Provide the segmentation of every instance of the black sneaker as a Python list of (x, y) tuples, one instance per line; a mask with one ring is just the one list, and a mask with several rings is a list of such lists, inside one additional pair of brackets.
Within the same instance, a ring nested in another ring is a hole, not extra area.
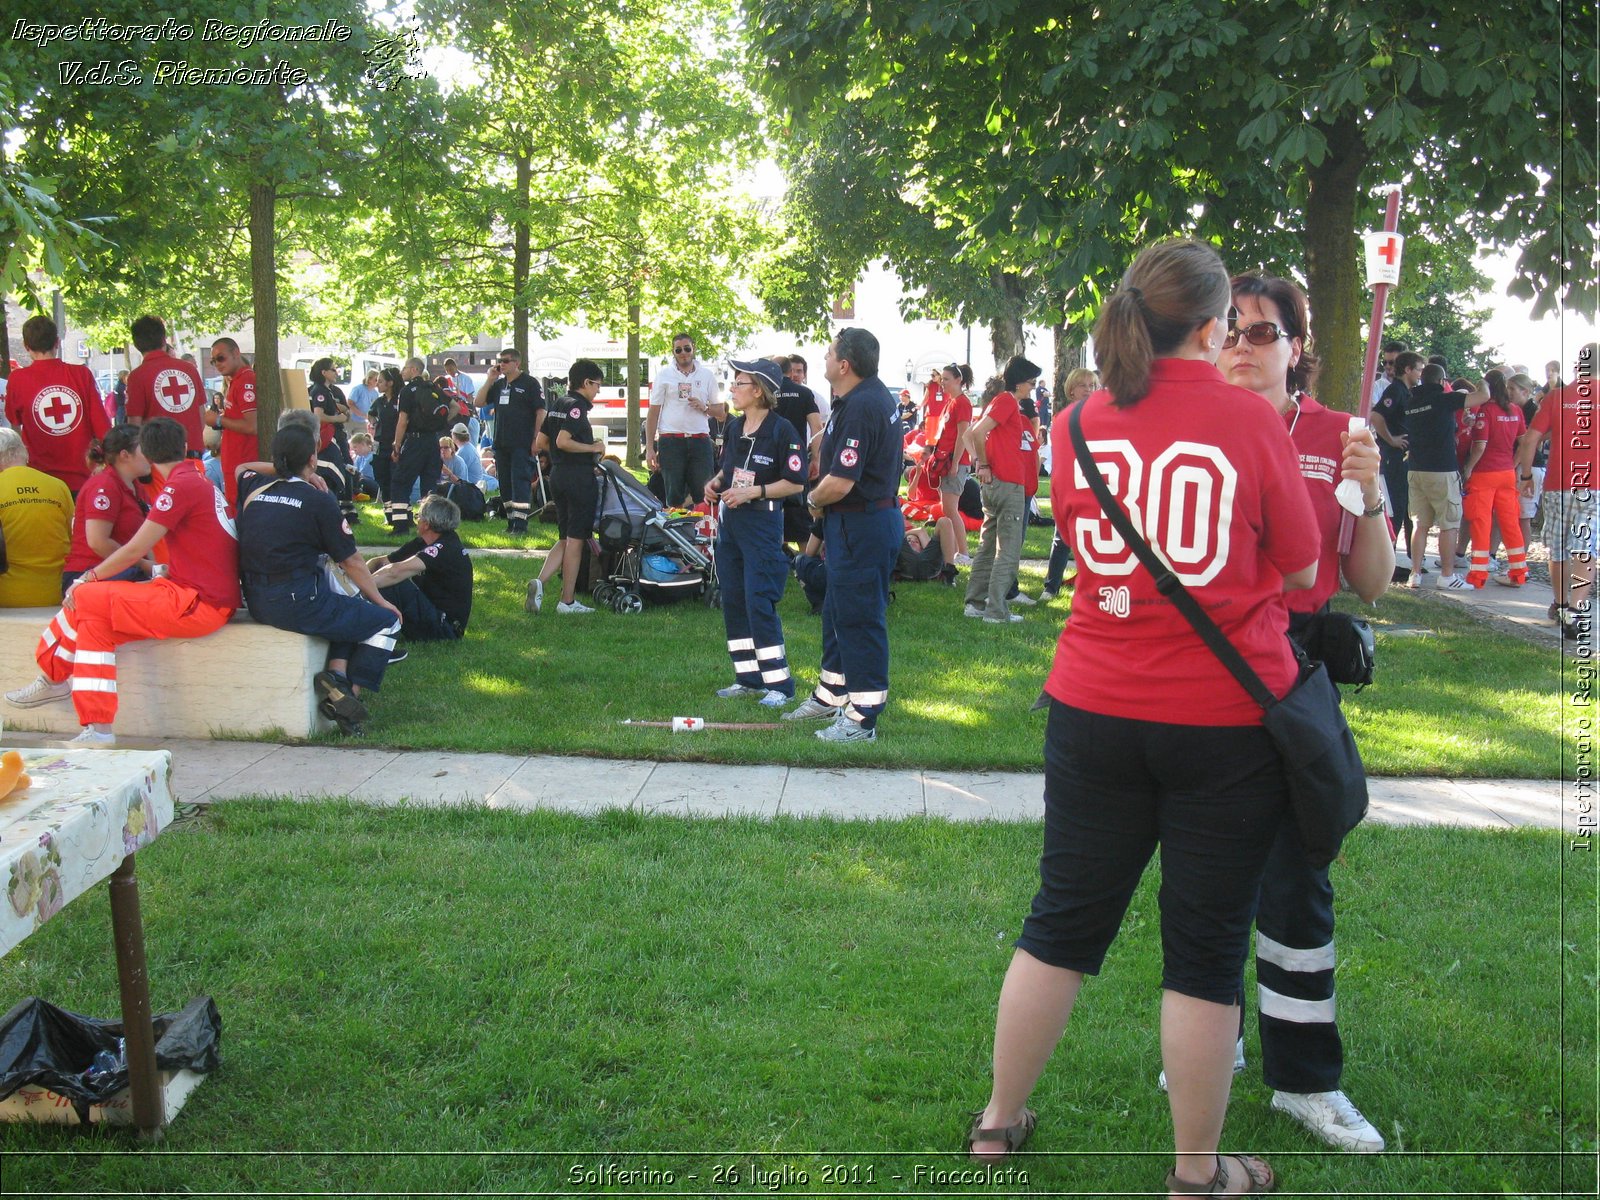
[(392, 651), (389, 661), (390, 665), (403, 661), (408, 657), (408, 650), (403, 646), (397, 644)]
[(361, 723), (341, 715), (334, 707), (330, 701), (324, 700), (319, 705), (319, 712), (329, 720), (333, 722), (344, 736), (360, 738), (364, 736), (364, 729)]
[(325, 670), (315, 675), (314, 688), (322, 703), (332, 708), (342, 728), (346, 722), (356, 724), (366, 721), (370, 715), (366, 707), (352, 690), (347, 679), (330, 671)]

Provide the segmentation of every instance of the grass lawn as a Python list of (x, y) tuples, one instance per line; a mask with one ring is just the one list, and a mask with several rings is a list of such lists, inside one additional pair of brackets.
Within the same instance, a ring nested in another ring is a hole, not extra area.
[[(477, 596), (468, 637), (458, 644), (418, 644), (392, 672), (366, 729), (370, 743), (397, 747), (791, 764), (1041, 770), (1043, 714), (1029, 711), (1045, 678), (1066, 614), (1067, 598), (1033, 610), (1015, 627), (992, 627), (961, 616), (961, 591), (934, 584), (898, 584), (891, 609), (891, 700), (876, 744), (840, 747), (816, 741), (810, 722), (768, 731), (683, 734), (623, 727), (620, 721), (690, 715), (725, 721), (769, 722), (773, 715), (749, 701), (718, 700), (711, 693), (732, 680), (720, 614), (689, 600), (624, 617), (606, 611), (575, 619), (555, 616), (552, 598), (538, 617), (522, 611), (526, 587), (539, 565), (534, 559), (488, 556), (476, 558)], [(1381, 657), (1379, 685), (1346, 697), (1351, 718), (1371, 773), (1555, 778), (1560, 770), (1558, 656), (1482, 625), (1449, 606), (1401, 593), (1385, 598), (1377, 612)], [(792, 584), (781, 606), (791, 663), (803, 692), (814, 684), (820, 658), (820, 618), (811, 616), (800, 589)], [(1426, 638), (1387, 638), (1381, 629), (1393, 623), (1428, 627)], [(1043, 571), (1025, 568), (1024, 587), (1037, 595)]]
[[(996, 993), (1036, 879), (1039, 826), (724, 820), (404, 810), (256, 801), (214, 805), (139, 854), (153, 1003), (166, 1010), (209, 992), (223, 1013), (222, 1063), (153, 1151), (128, 1153), (128, 1136), (25, 1126), (0, 1129), (7, 1193), (548, 1192), (572, 1188), (572, 1169), (651, 1166), (676, 1172), (676, 1185), (627, 1191), (763, 1192), (752, 1171), (807, 1171), (810, 1192), (911, 1192), (914, 1168), (954, 1169), (967, 1113), (985, 1100)], [(1595, 1114), (1594, 870), (1577, 870), (1554, 833), (1361, 828), (1336, 871), (1341, 900), (1339, 996), (1351, 1096), (1377, 1122), (1395, 1154), (1360, 1158), (1327, 1151), (1267, 1105), (1253, 1020), (1223, 1144), (1271, 1155), (1288, 1195), (1594, 1194)], [(1170, 1137), (1166, 1103), (1156, 1088), (1159, 961), (1153, 873), (1136, 895), (1104, 974), (1086, 987), (1074, 1024), (1033, 1098), (1042, 1118), (1023, 1186), (916, 1190), (1104, 1195), (1158, 1190)], [(0, 963), (0, 996), (43, 995), (75, 1011), (114, 1015), (118, 1005), (103, 891), (79, 901)], [(854, 1168), (856, 1176), (824, 1183), (825, 1164)]]

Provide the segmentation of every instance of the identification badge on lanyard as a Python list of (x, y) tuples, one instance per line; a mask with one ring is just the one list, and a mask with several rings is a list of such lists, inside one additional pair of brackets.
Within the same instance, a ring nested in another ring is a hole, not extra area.
[(752, 487), (756, 486), (755, 472), (745, 468), (735, 467), (732, 472), (732, 478), (731, 487), (736, 488)]

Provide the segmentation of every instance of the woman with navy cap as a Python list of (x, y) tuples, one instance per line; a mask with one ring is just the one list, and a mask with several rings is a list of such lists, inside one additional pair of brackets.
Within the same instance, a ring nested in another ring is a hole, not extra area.
[(802, 492), (808, 468), (803, 440), (791, 424), (774, 410), (782, 372), (769, 360), (732, 361), (731, 407), (737, 412), (725, 433), (720, 472), (705, 485), (705, 501), (721, 505), (715, 560), (729, 653), (733, 661), (736, 683), (717, 692), (719, 698), (759, 697), (762, 705), (779, 708), (794, 696), (794, 686), (787, 664), (782, 627), (777, 611), (787, 581), (788, 561), (783, 552), (783, 498)]

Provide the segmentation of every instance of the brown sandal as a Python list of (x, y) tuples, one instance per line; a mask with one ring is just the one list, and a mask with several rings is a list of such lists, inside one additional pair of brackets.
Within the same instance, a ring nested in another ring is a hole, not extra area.
[[(982, 1110), (974, 1113), (966, 1137), (966, 1144), (969, 1155), (978, 1161), (990, 1163), (1000, 1162), (1023, 1147), (1037, 1125), (1037, 1114), (1025, 1107), (1022, 1120), (1010, 1126), (993, 1128), (981, 1128)], [(1007, 1148), (1004, 1153), (977, 1154), (973, 1149), (976, 1142), (1002, 1141)]]
[[(1276, 1184), (1275, 1174), (1267, 1161), (1255, 1156), (1217, 1154), (1217, 1170), (1209, 1182), (1197, 1184), (1178, 1178), (1175, 1172), (1168, 1172), (1164, 1184), (1169, 1193), (1180, 1196), (1211, 1196), (1260, 1194), (1272, 1191)], [(1249, 1186), (1241, 1192), (1230, 1191), (1231, 1173), (1227, 1164), (1231, 1161), (1238, 1163), (1249, 1179)]]

